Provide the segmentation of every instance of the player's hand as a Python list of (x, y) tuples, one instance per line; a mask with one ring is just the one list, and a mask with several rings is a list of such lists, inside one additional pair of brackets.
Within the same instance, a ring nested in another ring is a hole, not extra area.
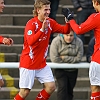
[(41, 30), (42, 28), (42, 31), (46, 31), (44, 30), (49, 26), (49, 22), (48, 18), (50, 17), (46, 17), (43, 22), (42, 26)]
[(12, 38), (9, 38), (10, 42), (10, 45), (13, 45), (14, 42)]
[(13, 40), (10, 38), (4, 38), (3, 41), (4, 44), (7, 45), (12, 45), (13, 44)]
[(74, 13), (72, 12), (67, 8), (62, 8), (62, 14), (69, 20), (74, 19)]

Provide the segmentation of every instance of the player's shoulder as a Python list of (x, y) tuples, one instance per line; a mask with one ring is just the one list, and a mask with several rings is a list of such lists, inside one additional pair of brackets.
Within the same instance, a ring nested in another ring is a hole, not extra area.
[(49, 17), (49, 21), (52, 22), (56, 22), (54, 19), (50, 18)]
[(100, 17), (100, 13), (94, 13), (90, 16), (96, 17)]
[(32, 24), (37, 22), (37, 21), (36, 17), (32, 18), (31, 19), (27, 21), (26, 25), (34, 25)]

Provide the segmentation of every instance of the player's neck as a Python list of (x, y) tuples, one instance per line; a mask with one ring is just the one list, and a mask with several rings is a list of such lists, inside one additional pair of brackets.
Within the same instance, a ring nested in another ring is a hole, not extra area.
[(38, 16), (38, 20), (41, 22), (43, 22), (44, 18), (43, 20), (42, 18)]

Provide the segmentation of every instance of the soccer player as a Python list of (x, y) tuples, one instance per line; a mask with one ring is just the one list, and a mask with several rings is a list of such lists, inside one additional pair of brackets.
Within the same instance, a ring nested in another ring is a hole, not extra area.
[(79, 25), (77, 24), (73, 18), (73, 14), (67, 7), (64, 11), (63, 9), (63, 13), (69, 21), (70, 24), (72, 28), (75, 32), (77, 34), (82, 34), (89, 31), (93, 29), (94, 31), (95, 42), (94, 49), (94, 53), (93, 53), (90, 65), (89, 71), (89, 75), (91, 86), (91, 100), (100, 100), (100, 0), (92, 0), (93, 5), (94, 9), (95, 7), (96, 13), (91, 14), (86, 21)]
[[(13, 44), (13, 40), (10, 38), (8, 38), (0, 36), (0, 44), (11, 45)], [(4, 4), (4, 0), (0, 0), (0, 13), (2, 13), (5, 6)], [(0, 73), (0, 86), (1, 88), (4, 84), (4, 82)]]
[(59, 33), (68, 34), (70, 31), (70, 27), (69, 23), (65, 22), (67, 23), (65, 25), (61, 25), (59, 24), (54, 20), (48, 17), (50, 13), (50, 1), (46, 0), (36, 0), (34, 4), (34, 8), (33, 12), (34, 18), (31, 19), (27, 22), (24, 33), (24, 43), (22, 53), (20, 59), (20, 76), (19, 85), (20, 89), (19, 93), (15, 96), (14, 100), (25, 100), (25, 99), (28, 95), (34, 84), (34, 79), (37, 78), (39, 82), (43, 84), (44, 86), (43, 90), (41, 91), (40, 92), (36, 98), (36, 100), (48, 100), (51, 94), (52, 94), (56, 87), (55, 86), (54, 78), (50, 67), (46, 64), (46, 58), (48, 49), (48, 45), (50, 36), (51, 33), (55, 33), (55, 32)]

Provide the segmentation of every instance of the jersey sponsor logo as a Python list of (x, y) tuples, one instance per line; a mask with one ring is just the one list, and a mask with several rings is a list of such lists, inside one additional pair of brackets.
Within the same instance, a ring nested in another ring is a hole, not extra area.
[(27, 34), (30, 35), (32, 34), (32, 30), (28, 30)]

